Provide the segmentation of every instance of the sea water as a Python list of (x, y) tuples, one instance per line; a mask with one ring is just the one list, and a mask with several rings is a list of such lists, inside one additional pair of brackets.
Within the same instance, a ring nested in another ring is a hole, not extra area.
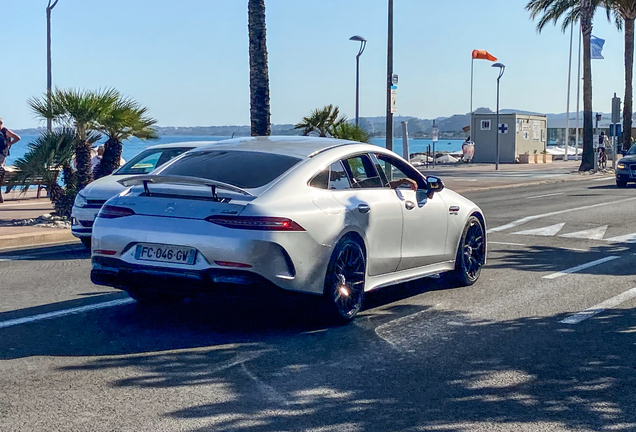
[[(127, 161), (148, 147), (153, 145), (173, 143), (193, 141), (217, 141), (230, 138), (231, 137), (213, 136), (162, 136), (158, 139), (154, 140), (142, 140), (134, 137), (128, 140), (124, 141), (122, 148), (122, 157)], [(28, 150), (28, 144), (36, 140), (38, 136), (32, 135), (22, 135), (21, 139), (18, 143), (11, 147), (10, 154), (6, 160), (6, 165), (10, 167), (16, 159), (23, 157)], [(442, 139), (435, 143), (435, 152), (461, 152), (461, 146), (464, 140), (446, 140)], [(409, 153), (425, 153), (428, 145), (433, 151), (433, 141), (429, 139), (409, 139)], [(402, 138), (397, 138), (393, 140), (393, 151), (402, 156), (403, 143)], [(386, 138), (372, 138), (369, 143), (382, 147), (386, 147)]]

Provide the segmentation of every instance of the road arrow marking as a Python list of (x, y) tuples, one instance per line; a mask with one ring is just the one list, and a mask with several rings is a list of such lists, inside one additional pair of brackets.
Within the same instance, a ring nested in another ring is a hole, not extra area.
[(577, 324), (608, 309), (612, 308), (632, 298), (636, 297), (636, 288), (633, 288), (605, 301), (584, 311), (580, 312), (560, 321), (560, 323), (567, 324)]
[(525, 217), (514, 221), (504, 225), (488, 229), (486, 233), (498, 232), (517, 227), (530, 221), (546, 217), (564, 214), (569, 212), (586, 211), (593, 208), (604, 206), (611, 206), (609, 205), (624, 203), (628, 201), (636, 200), (636, 196), (631, 198), (623, 199), (616, 201), (588, 205), (581, 207), (567, 209), (553, 212), (530, 216)]
[(608, 224), (600, 227), (571, 233), (561, 235), (558, 237), (574, 238), (578, 238), (596, 240), (602, 240), (608, 228)]
[(604, 240), (610, 242), (633, 243), (636, 243), (636, 233), (632, 233), (634, 234), (630, 234), (621, 236), (619, 236), (606, 239)]
[(557, 224), (542, 228), (528, 230), (516, 232), (511, 234), (524, 235), (550, 236), (555, 236), (563, 227), (566, 224), (564, 223)]
[(604, 258), (587, 263), (558, 272), (543, 276), (543, 278), (548, 279), (554, 279), (569, 274), (578, 272), (582, 270), (614, 260), (620, 257), (618, 256), (609, 256)]

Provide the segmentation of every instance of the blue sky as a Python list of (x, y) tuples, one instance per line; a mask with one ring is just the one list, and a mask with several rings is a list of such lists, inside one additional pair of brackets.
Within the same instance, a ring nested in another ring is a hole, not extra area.
[[(62, 88), (96, 89), (114, 87), (148, 107), (160, 126), (249, 125), (249, 75), (247, 21), (247, 0), (60, 0), (53, 12), (53, 85)], [(548, 113), (565, 112), (569, 34), (563, 34), (559, 27), (547, 27), (540, 36), (524, 8), (526, 0), (450, 0), (444, 1), (394, 0), (394, 71), (399, 75), (398, 114), (430, 119), (470, 111), (470, 55), (473, 49), (486, 49), (508, 66), (501, 82), (501, 107)], [(348, 39), (354, 34), (365, 36), (369, 42), (361, 59), (360, 116), (383, 116), (386, 108), (387, 0), (266, 0), (272, 123), (295, 123), (315, 108), (332, 103), (352, 119), (355, 114), (355, 58), (359, 44)], [(42, 96), (46, 87), (46, 0), (3, 1), (2, 52), (0, 114), (8, 128), (17, 129), (44, 125), (28, 110), (27, 99)], [(594, 110), (609, 112), (613, 93), (624, 97), (623, 34), (607, 22), (603, 11), (595, 17), (594, 35), (606, 40), (603, 60), (593, 61)], [(487, 60), (475, 61), (474, 107), (495, 107), (497, 72)], [(576, 56), (574, 57), (571, 111), (575, 111)]]

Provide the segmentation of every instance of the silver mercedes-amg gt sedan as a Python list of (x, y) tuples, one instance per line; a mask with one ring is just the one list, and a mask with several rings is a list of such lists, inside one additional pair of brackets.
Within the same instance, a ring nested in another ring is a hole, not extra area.
[(486, 259), (486, 227), (483, 213), (473, 202), (445, 188), (441, 180), (431, 176), (425, 177), (406, 161), (390, 151), (373, 145), (319, 137), (251, 137), (217, 142), (213, 145), (194, 149), (176, 158), (149, 174), (121, 179), (121, 183), (129, 188), (106, 202), (93, 225), (92, 264), (91, 278), (94, 283), (123, 289), (139, 302), (165, 302), (203, 292), (242, 296), (272, 288), (317, 295), (329, 316), (340, 321), (352, 320), (361, 308), (365, 291), (444, 272), (460, 286), (476, 283)]

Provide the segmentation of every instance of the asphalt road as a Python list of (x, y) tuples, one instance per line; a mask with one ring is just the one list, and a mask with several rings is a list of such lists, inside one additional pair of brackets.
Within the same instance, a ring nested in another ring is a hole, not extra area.
[(636, 236), (636, 188), (616, 189), (611, 178), (465, 194), (485, 209), (489, 231), (489, 262), (474, 287), (453, 289), (434, 277), (368, 294), (367, 308), (351, 326), (327, 327), (307, 316), (305, 305), (294, 300), (236, 304), (195, 301), (163, 310), (138, 306), (122, 293), (93, 285), (89, 282), (90, 255), (79, 247), (43, 248), (0, 253), (0, 430), (5, 431), (434, 431), (636, 431), (636, 314), (635, 248)]

